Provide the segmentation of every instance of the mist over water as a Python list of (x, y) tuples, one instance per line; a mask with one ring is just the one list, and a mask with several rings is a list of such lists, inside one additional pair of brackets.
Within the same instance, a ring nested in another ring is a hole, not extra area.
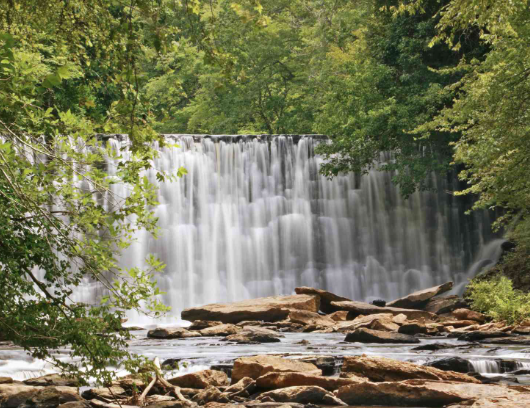
[[(180, 147), (164, 147), (154, 165), (156, 169), (172, 171), (184, 166), (189, 174), (175, 182), (156, 182), (155, 169), (146, 172), (151, 181), (159, 186), (159, 205), (155, 210), (161, 229), (160, 238), (156, 240), (145, 233), (137, 234), (135, 243), (123, 253), (121, 261), (124, 266), (142, 266), (144, 258), (150, 253), (157, 254), (168, 267), (158, 280), (160, 288), (167, 293), (164, 298), (176, 316), (183, 308), (215, 302), (225, 302), (278, 294), (290, 294), (296, 286), (304, 285), (322, 288), (356, 300), (393, 299), (416, 290), (451, 280), (462, 285), (484, 265), (496, 262), (500, 253), (500, 241), (491, 232), (491, 219), (487, 212), (464, 213), (469, 204), (466, 199), (454, 197), (447, 192), (457, 189), (456, 178), (433, 176), (430, 181), (434, 191), (415, 193), (405, 201), (391, 181), (392, 174), (375, 171), (363, 176), (352, 174), (338, 176), (330, 180), (318, 173), (322, 159), (314, 154), (315, 144), (324, 142), (320, 136), (220, 136), (166, 135)], [(117, 137), (108, 140), (116, 150), (124, 147), (127, 156), (127, 138)], [(109, 159), (107, 166), (111, 175), (117, 163)], [(117, 194), (126, 195), (126, 186), (115, 187)], [(87, 290), (84, 297), (95, 297), (94, 290)]]

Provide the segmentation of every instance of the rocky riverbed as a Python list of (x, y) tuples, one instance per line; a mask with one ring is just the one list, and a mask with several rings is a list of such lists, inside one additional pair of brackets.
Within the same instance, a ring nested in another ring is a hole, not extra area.
[(441, 407), (445, 406), (506, 407), (530, 407), (530, 339), (527, 325), (512, 327), (499, 323), (489, 323), (483, 315), (470, 311), (462, 298), (440, 296), (452, 286), (449, 282), (379, 306), (353, 301), (314, 288), (296, 288), (297, 295), (266, 298), (229, 304), (208, 305), (184, 311), (183, 316), (193, 321), (189, 327), (162, 327), (134, 331), (135, 338), (130, 344), (132, 351), (160, 361), (164, 378), (153, 379), (154, 385), (140, 402), (133, 392), (132, 383), (140, 393), (148, 386), (142, 379), (126, 377), (109, 388), (76, 388), (74, 380), (62, 379), (53, 374), (53, 368), (27, 357), (22, 350), (6, 343), (0, 346), (0, 407), (115, 407), (134, 404), (155, 407), (206, 405), (211, 408), (299, 406), (311, 404), (320, 405)]

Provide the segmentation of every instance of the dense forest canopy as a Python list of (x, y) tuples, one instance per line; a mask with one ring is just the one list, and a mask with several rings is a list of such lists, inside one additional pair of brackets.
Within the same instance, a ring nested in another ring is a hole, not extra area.
[[(152, 142), (165, 143), (159, 133), (323, 133), (332, 141), (319, 149), (328, 160), (321, 171), (328, 176), (350, 171), (362, 172), (373, 167), (395, 171), (394, 179), (405, 196), (428, 187), (429, 174), (457, 167), (468, 188), (456, 194), (475, 194), (477, 208), (503, 207), (502, 222), (517, 221), (519, 237), (527, 237), (530, 199), (530, 139), (528, 118), (530, 109), (530, 12), (527, 0), (500, 1), (490, 0), (229, 0), (0, 0), (0, 287), (0, 326), (4, 335), (40, 358), (53, 358), (52, 351), (69, 344), (82, 365), (62, 365), (76, 374), (108, 381), (107, 365), (140, 363), (127, 353), (125, 338), (115, 334), (127, 309), (147, 307), (156, 315), (166, 310), (158, 302), (154, 274), (164, 266), (151, 257), (148, 270), (121, 270), (115, 258), (120, 249), (129, 246), (133, 232), (141, 227), (156, 234), (156, 221), (150, 210), (156, 203), (154, 189), (141, 174), (156, 155)], [(99, 165), (108, 154), (119, 161), (122, 153), (110, 150), (96, 135), (103, 133), (127, 133), (131, 138), (133, 157), (119, 165), (113, 178)], [(109, 294), (98, 307), (70, 302), (73, 289), (88, 277), (108, 286)], [(116, 196), (112, 186), (125, 181), (131, 187), (126, 197)], [(392, 152), (392, 162), (376, 162), (382, 152)], [(185, 168), (174, 174), (157, 174), (160, 180), (184, 175)], [(103, 207), (101, 196), (111, 197), (112, 206)]]

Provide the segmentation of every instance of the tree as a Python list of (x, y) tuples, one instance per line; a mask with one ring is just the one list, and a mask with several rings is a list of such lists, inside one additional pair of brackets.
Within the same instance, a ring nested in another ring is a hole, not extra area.
[[(129, 353), (127, 347), (128, 332), (120, 328), (125, 312), (130, 309), (150, 311), (155, 317), (167, 309), (159, 302), (154, 273), (161, 271), (163, 265), (151, 256), (146, 270), (121, 268), (116, 261), (118, 252), (130, 244), (135, 231), (141, 228), (156, 234), (156, 220), (149, 209), (156, 204), (156, 191), (143, 174), (157, 153), (151, 146), (153, 141), (164, 142), (151, 127), (149, 111), (140, 91), (143, 74), (141, 67), (148, 57), (146, 49), (162, 49), (174, 39), (174, 31), (158, 25), (163, 13), (188, 13), (195, 2), (184, 8), (171, 1), (68, 0), (2, 0), (0, 11), (0, 202), (0, 331), (4, 337), (23, 347), (35, 357), (51, 361), (66, 372), (77, 376), (83, 381), (91, 377), (108, 384), (112, 375), (106, 367), (123, 365), (131, 371), (145, 364), (140, 358)], [(90, 305), (73, 302), (72, 295), (85, 280), (99, 282), (107, 291), (100, 304)], [(127, 132), (132, 142), (129, 151), (112, 151), (97, 134)], [(68, 345), (71, 362), (59, 361), (53, 352)], [(102, 164), (109, 156), (117, 166), (110, 174)], [(158, 179), (173, 179), (176, 175), (159, 173)], [(121, 195), (114, 187), (119, 184), (127, 187)]]
[[(416, 190), (429, 188), (429, 175), (434, 171), (443, 174), (451, 168), (452, 150), (450, 143), (458, 140), (458, 134), (442, 130), (431, 132), (428, 138), (422, 138), (416, 127), (430, 120), (442, 109), (450, 104), (455, 91), (448, 87), (462, 77), (464, 70), (456, 68), (463, 55), (479, 56), (484, 52), (473, 37), (458, 51), (452, 50), (443, 43), (429, 48), (430, 40), (436, 35), (437, 13), (441, 4), (435, 0), (423, 2), (424, 12), (412, 14), (395, 13), (384, 6), (395, 2), (383, 2), (369, 5), (362, 10), (364, 17), (363, 24), (355, 33), (355, 39), (344, 47), (334, 47), (330, 54), (330, 64), (322, 71), (329, 90), (322, 99), (322, 110), (316, 121), (316, 130), (331, 136), (332, 142), (318, 149), (329, 160), (322, 168), (323, 173), (332, 176), (346, 171), (365, 172), (374, 167), (395, 172), (394, 182), (399, 185), (402, 194), (407, 196)], [(381, 162), (380, 156), (383, 152), (391, 153), (391, 159)]]

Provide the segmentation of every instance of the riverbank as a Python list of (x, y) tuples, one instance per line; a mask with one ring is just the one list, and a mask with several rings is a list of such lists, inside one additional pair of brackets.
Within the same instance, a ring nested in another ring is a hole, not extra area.
[[(528, 392), (530, 360), (527, 350), (529, 338), (515, 331), (527, 329), (477, 321), (485, 318), (467, 311), (467, 320), (462, 318), (464, 311), (457, 309), (438, 314), (423, 310), (448, 301), (438, 287), (412, 294), (397, 303), (420, 301), (422, 308), (398, 310), (385, 306), (383, 312), (377, 306), (346, 300), (333, 300), (329, 292), (307, 294), (310, 288), (298, 289), (299, 295), (261, 299), (224, 305), (209, 305), (187, 311), (184, 315), (199, 313), (203, 319), (213, 313), (216, 318), (233, 323), (211, 320), (194, 321), (189, 328), (163, 328), (135, 331), (135, 339), (130, 343), (131, 351), (160, 361), (165, 378), (176, 385), (184, 378), (218, 378), (213, 382), (179, 383), (181, 399), (172, 389), (154, 386), (144, 403), (152, 408), (189, 405), (236, 404), (242, 406), (314, 404), (327, 406), (332, 401), (358, 406), (380, 405), (389, 406), (449, 406), (456, 404), (490, 404), (499, 397), (506, 408), (526, 399)], [(42, 389), (30, 388), (46, 380), (26, 380), (26, 384), (15, 382), (53, 372), (52, 368), (29, 360), (21, 349), (5, 344), (0, 349), (0, 376), (14, 377), (14, 385), (0, 385), (0, 405), (12, 407), (5, 400), (6, 389), (10, 388), (35, 398), (31, 406), (59, 406), (36, 396)], [(76, 394), (70, 389), (65, 398), (74, 398), (76, 406), (111, 407), (115, 404), (129, 405), (134, 397), (129, 380), (114, 383), (113, 393), (117, 400), (108, 391), (82, 389)], [(231, 388), (242, 380), (241, 373), (234, 375), (233, 371), (238, 362), (256, 355), (277, 358), (283, 368), (269, 362), (264, 364), (266, 371), (246, 371), (245, 390)], [(271, 308), (274, 321), (250, 320), (234, 321), (262, 313)], [(449, 297), (454, 307), (462, 306), (461, 299)], [(337, 303), (349, 310), (331, 311), (328, 307), (337, 307)], [(272, 372), (300, 373), (296, 375), (268, 375)], [(147, 384), (137, 381), (137, 388), (140, 393)], [(289, 366), (284, 360), (309, 364)], [(364, 367), (352, 368), (359, 359), (365, 363)], [(423, 396), (419, 399), (403, 398), (408, 394)], [(389, 370), (387, 358), (397, 362)], [(354, 379), (354, 383), (345, 385), (343, 379)], [(359, 333), (370, 334), (370, 339), (359, 337)], [(395, 336), (408, 340), (397, 344)], [(405, 334), (417, 329), (426, 333)], [(466, 383), (465, 392), (457, 384)], [(321, 323), (330, 321), (335, 322), (329, 326)], [(365, 314), (357, 314), (360, 307)], [(278, 302), (288, 307), (278, 307)]]

